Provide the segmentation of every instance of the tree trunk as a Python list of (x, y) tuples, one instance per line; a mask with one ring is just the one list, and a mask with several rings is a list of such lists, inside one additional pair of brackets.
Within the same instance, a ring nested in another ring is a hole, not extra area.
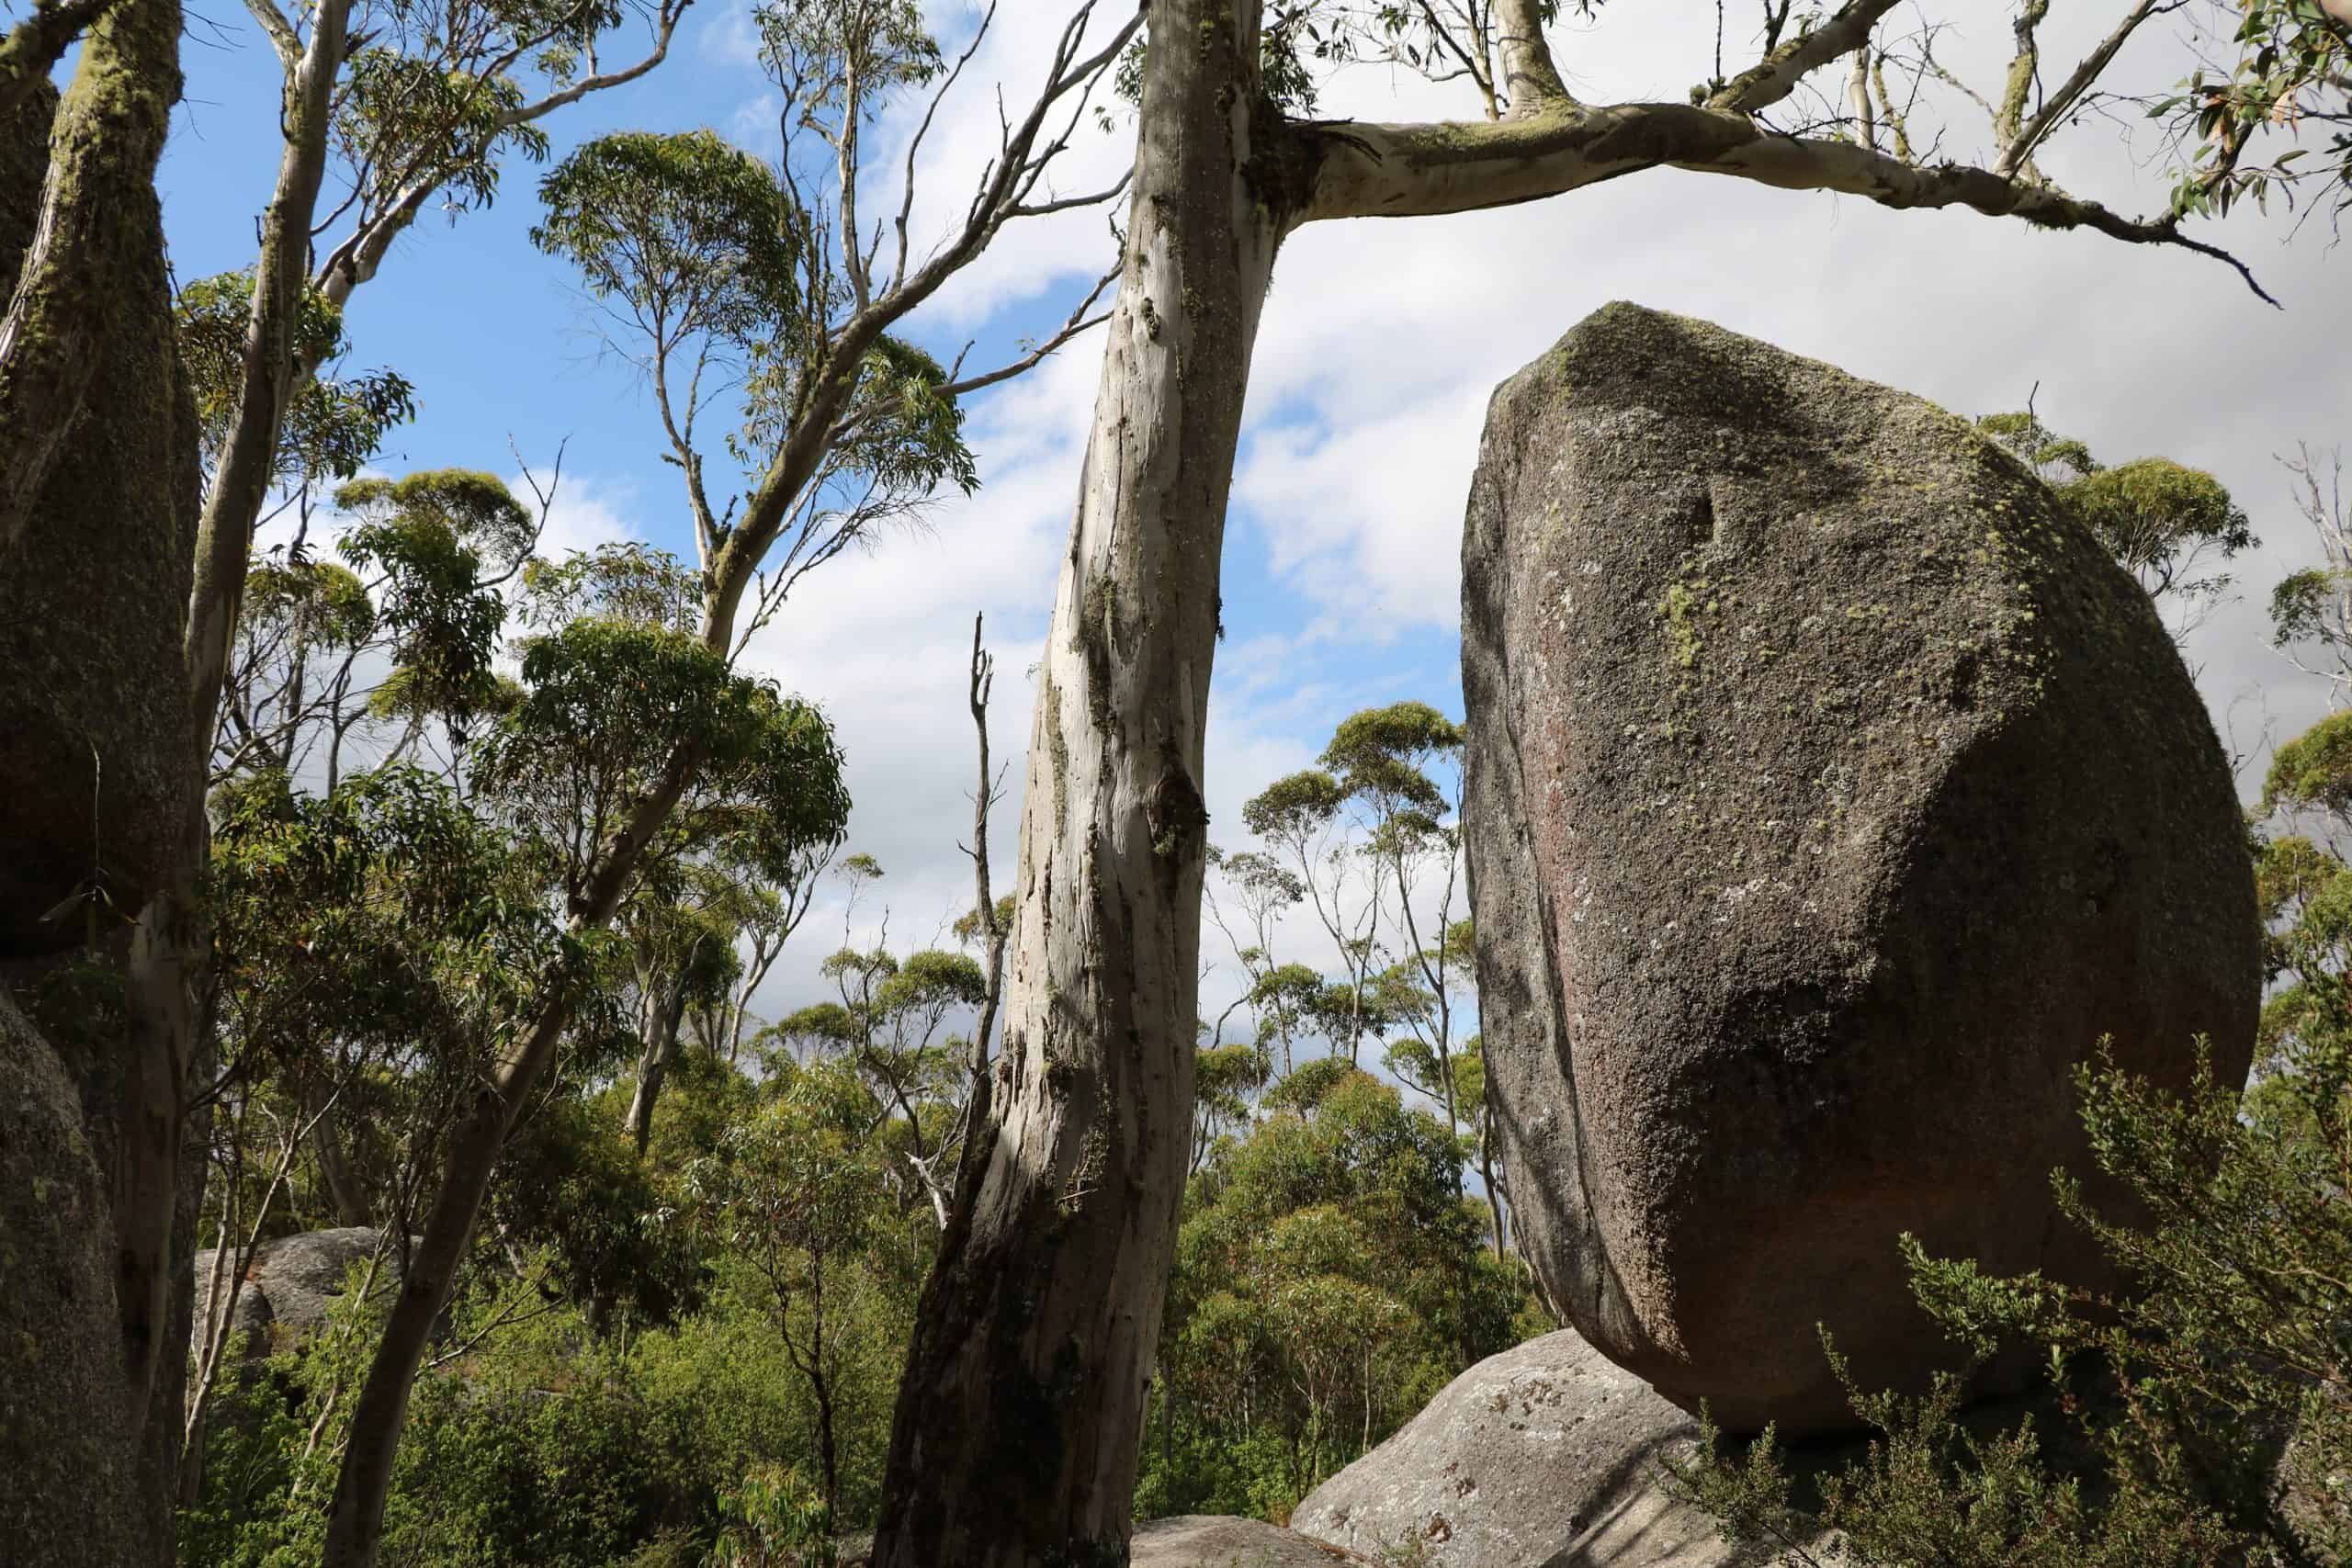
[(9, 118), (18, 127), (36, 115), (49, 130), (49, 154), (36, 220), (6, 269), (13, 285), (0, 321), (0, 558), (24, 536), (97, 376), (109, 337), (119, 331), (126, 276), (151, 267), (159, 244), (153, 177), (182, 87), (177, 57), (179, 0), (125, 0), (89, 29), (72, 85), (51, 118), (48, 88), (24, 90)]
[(312, 14), (311, 35), (301, 55), (286, 60), (280, 120), (284, 149), (271, 200), (261, 220), (261, 243), (241, 362), (238, 409), (203, 509), (187, 633), (187, 652), (196, 722), (209, 754), (235, 634), (254, 531), (276, 473), (278, 443), (291, 398), (313, 367), (298, 364), (295, 334), (301, 317), (315, 209), (325, 166), (334, 90), (344, 59), (350, 0), (325, 0)]
[(1282, 172), (1250, 157), (1256, 107), (1257, 6), (1165, 0), (1154, 8), (1128, 243), (1071, 539), (1043, 663), (1026, 782), (1010, 983), (995, 1091), (922, 1303), (894, 1422), (875, 1559), (880, 1568), (1124, 1562), (1145, 1406), (1188, 1154), (1205, 815), (1200, 789), (1222, 536), (1251, 347), (1287, 206)]
[(663, 989), (649, 999), (646, 1036), (642, 1044), (635, 1088), (625, 1121), (625, 1131), (631, 1137), (637, 1153), (641, 1159), (648, 1148), (654, 1109), (670, 1066), (674, 1062), (685, 1003), (685, 979), (683, 969), (670, 976)]
[(1498, 1262), (1508, 1262), (1509, 1247), (1501, 1191), (1497, 1183), (1492, 1156), (1494, 1138), (1494, 1120), (1489, 1108), (1482, 1105), (1480, 1109), (1479, 1156), (1482, 1179), (1486, 1189), (1491, 1218), (1492, 1243)]
[[(447, 1305), (471, 1239), (495, 1165), (523, 1105), (554, 1055), (574, 1010), (581, 977), (562, 968), (541, 978), (541, 1010), (505, 1050), (494, 1072), (474, 1089), (468, 1109), (447, 1137), (443, 1176), (358, 1397), (331, 1509), (322, 1557), (324, 1568), (372, 1568), (380, 1541), (383, 1510), (415, 1371), (434, 1325)], [(627, 827), (605, 846), (595, 873), (569, 923), (575, 932), (609, 923), (648, 842), (664, 822), (701, 760), (681, 753), (658, 785), (640, 797)]]
[(352, 1168), (347, 1155), (339, 1110), (331, 1103), (325, 1102), (314, 1086), (303, 1108), (312, 1120), (311, 1141), (321, 1177), (340, 1224), (346, 1227), (371, 1226), (375, 1224), (365, 1188)]
[[(188, 1278), (203, 1168), (187, 1111), (200, 1043), (187, 955), (202, 951), (193, 894), (204, 858), (202, 757), (191, 741), (177, 628), (186, 602), (198, 487), (194, 413), (180, 373), (154, 170), (180, 89), (178, 0), (123, 0), (90, 31), (62, 101), (43, 81), (0, 130), (0, 273), (13, 287), (0, 343), (0, 955), (44, 966), (77, 955), (112, 981), (13, 1042), (27, 1065), (46, 1053), (81, 1082), (72, 1168), (31, 1172), (33, 1192), (78, 1187), (83, 1161), (102, 1178), (97, 1211), (56, 1238), (95, 1265), (104, 1293), (83, 1291), (81, 1262), (18, 1272), (7, 1288), (34, 1326), (17, 1337), (101, 1373), (103, 1412), (87, 1398), (23, 1403), (0, 1466), (0, 1530), (16, 1563), (169, 1563), (190, 1312)], [(51, 1524), (61, 1501), (43, 1477), (57, 1463), (117, 1520), (84, 1540)], [(0, 1147), (37, 1147), (43, 1109), (34, 1097), (0, 1104)]]

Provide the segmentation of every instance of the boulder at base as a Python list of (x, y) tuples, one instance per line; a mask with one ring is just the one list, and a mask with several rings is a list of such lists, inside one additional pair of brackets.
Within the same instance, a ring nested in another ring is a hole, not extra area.
[(1683, 1457), (1695, 1447), (1699, 1428), (1690, 1417), (1568, 1331), (1545, 1336), (1481, 1362), (1454, 1381), (1407, 1426), (1309, 1495), (1292, 1514), (1293, 1529), (1343, 1547), (1374, 1562), (1401, 1561), (1447, 1568), (1719, 1568), (1772, 1557), (1724, 1545), (1709, 1516), (1668, 1498), (1661, 1488), (1662, 1460)]
[[(1137, 1524), (1131, 1541), (1131, 1568), (1345, 1568), (1364, 1561), (1329, 1545), (1257, 1519), (1220, 1516), (1182, 1516)], [(842, 1568), (871, 1568), (873, 1538), (860, 1535), (843, 1541), (838, 1556)]]
[(124, 1429), (121, 1334), (110, 1264), (112, 1227), (106, 1184), (85, 1133), (81, 1100), (56, 1055), (0, 985), (0, 1562), (9, 1564), (131, 1563), (141, 1560), (141, 1483), (131, 1461), (136, 1449)]
[(1133, 1568), (1343, 1568), (1364, 1560), (1261, 1520), (1219, 1516), (1184, 1516), (1137, 1525), (1131, 1544)]
[(2203, 705), (2148, 600), (2038, 479), (1961, 420), (1919, 400), (1708, 325), (1621, 304), (1599, 310), (1494, 395), (1468, 509), (1464, 550), (1465, 823), (1485, 1049), (1523, 1247), (1553, 1306), (1595, 1347), (1689, 1409), (1706, 1400), (1728, 1430), (1779, 1421), (1785, 1434), (1851, 1424), (1815, 1331), (1826, 1324), (1864, 1386), (1917, 1385), (1951, 1350), (1912, 1301), (1895, 1242), (1910, 1231), (1933, 1251), (2098, 1286), (2097, 1254), (2052, 1209), (2052, 1168), (2091, 1172), (2070, 1077), (2109, 1035), (2120, 1066), (2178, 1086), (2203, 1034), (2224, 1082), (2244, 1079), (2261, 979), (2251, 867), (2232, 782)]

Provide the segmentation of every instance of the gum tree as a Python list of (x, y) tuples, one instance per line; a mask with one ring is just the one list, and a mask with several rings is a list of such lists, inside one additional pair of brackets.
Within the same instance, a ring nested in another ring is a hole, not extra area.
[[(2038, 161), (2050, 138), (2099, 103), (2122, 45), (2172, 6), (2152, 0), (2115, 6), (2109, 31), (2079, 60), (2044, 59), (2045, 0), (2029, 0), (2014, 14), (2014, 57), (1989, 93), (1951, 89), (1929, 32), (1895, 37), (1894, 0), (1860, 0), (1799, 14), (1792, 0), (1766, 3), (1754, 62), (1671, 101), (1588, 104), (1572, 93), (1545, 33), (1554, 0), (1407, 6), (1159, 0), (1137, 69), (1139, 134), (1126, 246), (1074, 523), (1037, 682), (998, 1084), (922, 1307), (894, 1429), (876, 1559), (886, 1568), (1121, 1561), (1125, 1551), (1141, 1424), (1191, 1138), (1204, 816), (1201, 783), (1224, 524), (1253, 345), (1283, 240), (1313, 221), (1439, 215), (1566, 196), (1605, 181), (1675, 167), (1793, 191), (1833, 191), (1896, 209), (1966, 208), (1987, 217), (2221, 255), (2186, 223), (2246, 186), (2252, 152), (2279, 123), (2184, 96), (2169, 112), (2203, 152), (2164, 211), (2138, 218), (2059, 187)], [(1315, 59), (1379, 58), (1466, 85), (1474, 118), (1419, 124), (1317, 120), (1306, 103)], [(2297, 88), (2335, 102), (2341, 85), (2297, 60), (2342, 58), (2318, 46), (2280, 64)], [(2295, 39), (2334, 20), (2265, 12)]]

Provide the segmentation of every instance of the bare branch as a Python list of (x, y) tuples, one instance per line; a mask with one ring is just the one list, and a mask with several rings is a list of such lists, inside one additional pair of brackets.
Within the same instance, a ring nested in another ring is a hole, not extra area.
[(961, 397), (1020, 375), (1034, 367), (1069, 342), (1108, 319), (1110, 311), (1088, 314), (1092, 306), (1120, 276), (1120, 267), (1114, 266), (1100, 277), (1057, 333), (1017, 359), (987, 373), (954, 379), (940, 389), (944, 396)]
[(2006, 149), (2017, 142), (2025, 114), (2025, 105), (2038, 79), (2040, 58), (2038, 28), (2049, 10), (2049, 0), (2023, 0), (2013, 26), (2017, 42), (2016, 51), (2006, 79), (2001, 104), (1995, 116), (1995, 131), (1998, 145)]
[(666, 0), (657, 15), (655, 43), (648, 54), (634, 64), (616, 72), (586, 76), (566, 88), (519, 107), (502, 118), (502, 125), (513, 126), (529, 123), (594, 93), (628, 84), (645, 75), (664, 61), (676, 27), (694, 0)]
[(246, 8), (259, 25), (274, 49), (283, 67), (289, 72), (298, 68), (303, 54), (303, 45), (294, 28), (273, 0), (245, 0)]
[(2024, 123), (2000, 152), (1992, 172), (2006, 177), (2029, 169), (2032, 152), (2085, 95), (2134, 31), (2154, 14), (2177, 9), (2181, 1), (2140, 0), (2101, 43), (2082, 60), (2067, 79), (2031, 118)]
[(997, 8), (992, 0), (968, 44), (944, 75), (937, 92), (933, 94), (907, 148), (899, 209), (895, 219), (897, 255), (890, 284), (894, 289), (906, 276), (909, 247), (908, 228), (916, 186), (914, 172), (917, 157), (937, 114), (938, 109), (987, 35)]

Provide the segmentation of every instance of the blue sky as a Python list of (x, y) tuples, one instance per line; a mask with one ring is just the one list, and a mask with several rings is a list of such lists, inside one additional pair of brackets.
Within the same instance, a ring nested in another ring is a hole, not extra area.
[[(2289, 220), (2249, 213), (2223, 229), (2290, 308), (2265, 308), (2212, 263), (1956, 214), (1909, 214), (1664, 171), (1552, 202), (1448, 220), (1351, 223), (1305, 231), (1285, 246), (1261, 336), (1225, 558), (1226, 625), (1209, 743), (1212, 837), (1237, 842), (1239, 800), (1313, 755), (1338, 719), (1363, 705), (1414, 696), (1459, 713), (1455, 605), (1460, 515), (1487, 392), (1591, 309), (1615, 297), (1709, 318), (1972, 412), (2017, 406), (2037, 384), (2041, 412), (2111, 460), (2158, 451), (2216, 470), (2240, 492), (2267, 543), (2241, 573), (2255, 593), (2212, 618), (2191, 649), (2218, 716), (2256, 743), (2265, 718), (2289, 734), (2321, 709), (2323, 694), (2263, 648), (2258, 601), (2278, 575), (2310, 558), (2269, 455), (2300, 440), (2340, 441), (2352, 400), (2352, 294), (2321, 222), (2288, 244)], [(1038, 373), (977, 401), (970, 421), (985, 482), (978, 498), (942, 503), (927, 526), (825, 567), (750, 651), (752, 661), (829, 708), (844, 738), (857, 806), (851, 847), (876, 854), (890, 874), (854, 918), (865, 928), (888, 901), (895, 940), (923, 942), (966, 904), (970, 752), (961, 664), (974, 611), (985, 611), (1004, 672), (993, 728), (999, 757), (1019, 758), (1029, 723), (1026, 671), (1044, 631), (1100, 349), (1083, 340)], [(687, 550), (673, 472), (659, 461), (654, 416), (632, 370), (602, 353), (566, 270), (528, 245), (539, 169), (514, 159), (489, 210), (421, 220), (349, 311), (354, 365), (393, 365), (417, 384), (420, 413), (380, 459), (386, 471), (459, 465), (514, 474), (510, 443), (541, 470), (569, 440), (557, 544), (632, 536)], [(162, 172), (174, 263), (183, 280), (247, 263), (276, 162), (277, 65), (249, 19), (226, 6), (189, 32), (188, 97)], [(710, 126), (761, 152), (777, 143), (740, 0), (699, 0), (662, 70), (547, 120), (557, 153), (600, 130)], [(1099, 217), (1082, 214), (1019, 231), (917, 321), (913, 336), (944, 354), (977, 336), (978, 356), (1057, 322), (1110, 250)], [(1712, 5), (1617, 6), (1557, 38), (1572, 88), (1591, 98), (1680, 96), (1710, 69)], [(1063, 0), (1004, 0), (997, 32), (935, 136), (934, 195), (958, 186), (993, 134), (993, 81), (1016, 103)], [(2143, 129), (2094, 123), (2069, 133), (2043, 159), (2063, 182), (2131, 209), (2162, 203), (2159, 150)], [(1476, 112), (1462, 96), (1361, 68), (1328, 88), (1324, 111), (1388, 118)], [(843, 914), (829, 903), (771, 987), (771, 1010), (806, 999)], [(2122, 69), (2159, 88), (2186, 73), (2189, 40), (2172, 33), (2133, 44)], [(1962, 69), (1996, 69), (2006, 30), (1992, 8), (1946, 52)], [(1080, 147), (1067, 189), (1122, 165), (1125, 130)], [(1015, 811), (1003, 810), (995, 834), (1000, 866), (1010, 866)], [(968, 10), (934, 6), (944, 34), (969, 28)]]

